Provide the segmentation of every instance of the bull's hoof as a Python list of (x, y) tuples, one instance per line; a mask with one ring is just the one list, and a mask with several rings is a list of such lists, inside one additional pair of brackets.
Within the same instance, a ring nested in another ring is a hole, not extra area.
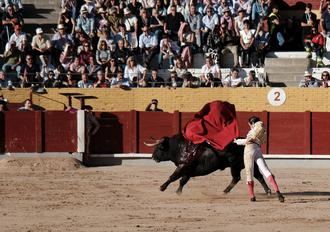
[(166, 190), (167, 186), (166, 185), (162, 185), (161, 187), (160, 185), (160, 191), (162, 191), (162, 192)]
[(270, 189), (266, 191), (266, 194), (269, 196), (271, 196), (271, 190)]
[(281, 194), (279, 194), (278, 197), (279, 200), (282, 204), (285, 200), (285, 199), (283, 195)]
[(182, 193), (182, 188), (181, 190), (180, 188), (176, 190), (176, 194), (179, 195), (183, 194)]
[(230, 191), (230, 189), (226, 189), (222, 192), (225, 194), (228, 194)]

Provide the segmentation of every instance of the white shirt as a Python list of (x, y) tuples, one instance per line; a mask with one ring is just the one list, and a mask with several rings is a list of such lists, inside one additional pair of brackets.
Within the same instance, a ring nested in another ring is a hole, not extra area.
[(26, 40), (26, 34), (23, 32), (21, 32), (21, 33), (17, 35), (14, 32), (11, 36), (7, 44), (6, 45), (5, 51), (6, 49), (6, 51), (9, 50), (10, 46), (11, 41), (12, 42), (14, 42), (17, 44), (14, 46), (18, 47), (22, 40), (23, 41), (25, 38)]
[(207, 75), (208, 73), (212, 73), (214, 78), (218, 77), (218, 75), (220, 72), (219, 68), (217, 64), (215, 64), (210, 67), (209, 68), (206, 64), (202, 66), (202, 71), (201, 69), (202, 75)]
[(239, 77), (235, 78), (235, 79), (230, 75), (231, 76), (227, 76), (224, 81), (225, 84), (229, 87), (235, 87), (239, 85), (239, 84), (243, 84), (244, 82), (243, 78)]
[(124, 78), (128, 78), (132, 83), (134, 77), (137, 77), (138, 79), (138, 81), (141, 77), (142, 73), (144, 73), (146, 69), (147, 68), (145, 68), (139, 64), (138, 64), (132, 68), (129, 68), (128, 65), (126, 65), (124, 73)]
[(125, 18), (124, 22), (126, 29), (127, 32), (131, 32), (134, 31), (135, 27), (135, 24), (137, 24), (137, 17), (133, 16), (132, 16), (128, 18)]
[(139, 37), (139, 47), (142, 48), (148, 48), (157, 46), (158, 43), (157, 38), (153, 33), (149, 33), (147, 36), (145, 33), (142, 33)]
[(235, 23), (237, 23), (237, 26), (240, 32), (241, 31), (243, 30), (243, 25), (244, 27), (243, 23), (245, 20), (249, 20), (249, 18), (250, 17), (246, 16), (241, 19), (240, 18), (238, 15), (234, 20), (235, 20)]
[(156, 1), (154, 0), (140, 0), (141, 5), (142, 3), (143, 8), (153, 8), (155, 5)]
[(91, 80), (87, 80), (87, 82), (85, 82), (82, 80), (80, 80), (77, 85), (79, 89), (80, 88), (93, 88), (93, 82)]
[(209, 30), (213, 30), (215, 26), (219, 24), (219, 19), (217, 14), (213, 14), (210, 18), (208, 15), (205, 15), (202, 19), (202, 20), (204, 27), (208, 28)]
[(253, 29), (251, 29), (247, 32), (243, 31), (245, 30), (240, 31), (240, 35), (242, 39), (244, 44), (249, 44), (254, 36), (255, 32), (255, 30)]

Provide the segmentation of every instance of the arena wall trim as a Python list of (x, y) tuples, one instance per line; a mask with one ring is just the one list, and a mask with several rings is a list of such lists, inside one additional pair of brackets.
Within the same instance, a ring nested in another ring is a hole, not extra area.
[[(328, 89), (324, 88), (283, 88), (287, 97), (284, 104), (276, 107), (271, 105), (266, 98), (270, 88), (202, 88), (194, 89), (184, 88), (178, 89), (156, 88), (141, 88), (128, 90), (116, 89), (48, 89), (48, 94), (31, 94), (30, 89), (0, 90), (0, 94), (2, 94), (12, 103), (21, 103), (26, 99), (32, 97), (34, 104), (51, 111), (56, 110), (63, 110), (65, 105), (68, 105), (68, 99), (60, 93), (79, 93), (87, 97), (94, 97), (94, 99), (86, 99), (86, 104), (93, 105), (94, 111), (107, 112), (132, 111), (130, 110), (143, 111), (152, 98), (158, 99), (160, 108), (167, 112), (173, 112), (177, 110), (181, 112), (195, 112), (200, 110), (205, 103), (216, 100), (228, 101), (235, 105), (237, 111), (247, 111), (256, 112), (260, 111), (275, 112), (303, 112), (307, 111), (316, 112), (330, 112), (330, 93)], [(73, 98), (72, 103), (75, 108), (80, 108), (80, 100)]]

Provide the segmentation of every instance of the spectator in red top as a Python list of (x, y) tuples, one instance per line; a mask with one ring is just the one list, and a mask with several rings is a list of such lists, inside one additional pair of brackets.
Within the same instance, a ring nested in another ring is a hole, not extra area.
[(322, 59), (323, 61), (323, 57), (325, 40), (323, 35), (317, 31), (317, 28), (313, 27), (312, 30), (312, 34), (310, 38), (310, 39), (305, 38), (305, 46), (306, 50), (309, 54), (308, 53), (308, 58), (311, 58), (312, 54), (312, 52), (315, 52), (316, 54), (317, 67), (321, 67), (324, 65)]
[(93, 56), (93, 52), (91, 50), (91, 46), (87, 40), (84, 44), (83, 42), (83, 48), (81, 52), (79, 54), (79, 60), (81, 64), (86, 65), (90, 64), (89, 59), (90, 56)]
[(308, 39), (311, 37), (312, 33), (312, 28), (316, 26), (317, 22), (317, 16), (312, 11), (312, 4), (308, 3), (306, 6), (305, 11), (302, 16), (301, 21), (302, 33), (303, 41), (306, 37)]

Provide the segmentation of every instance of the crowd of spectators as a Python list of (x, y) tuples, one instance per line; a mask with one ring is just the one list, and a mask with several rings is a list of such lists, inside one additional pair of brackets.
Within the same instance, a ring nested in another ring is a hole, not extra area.
[[(232, 77), (238, 68), (253, 67), (263, 67), (266, 52), (279, 49), (290, 41), (289, 33), (294, 33), (294, 25), (281, 20), (278, 7), (269, 0), (120, 0), (62, 0), (58, 24), (50, 39), (44, 32), (42, 27), (37, 28), (34, 35), (29, 35), (24, 32), (23, 6), (19, 0), (0, 0), (0, 5), (4, 7), (0, 14), (2, 18), (0, 51), (3, 61), (1, 76), (6, 80), (1, 82), (1, 86), (29, 87), (38, 86), (47, 87), (111, 88), (122, 87), (205, 87), (228, 86), (253, 86), (256, 78), (253, 73), (245, 77), (240, 77), (243, 83), (239, 84)], [(314, 37), (317, 32), (316, 18), (311, 12), (311, 5), (307, 4), (301, 23), (304, 44), (309, 51), (315, 51), (322, 58), (322, 50), (316, 45)], [(187, 70), (192, 67), (194, 53), (205, 53), (206, 59), (201, 75), (193, 76)], [(228, 53), (232, 54), (233, 68), (229, 77), (223, 77), (220, 70), (223, 57)], [(323, 3), (321, 9), (324, 13), (321, 19), (324, 31), (330, 31), (330, 5)], [(170, 68), (170, 76), (166, 79), (159, 77), (157, 69)]]
[(308, 71), (305, 71), (304, 76), (304, 78), (300, 81), (299, 86), (299, 87), (308, 88), (317, 88), (319, 87), (326, 88), (330, 87), (330, 75), (328, 71), (324, 70), (321, 74), (320, 78), (319, 79), (314, 77), (312, 73)]

